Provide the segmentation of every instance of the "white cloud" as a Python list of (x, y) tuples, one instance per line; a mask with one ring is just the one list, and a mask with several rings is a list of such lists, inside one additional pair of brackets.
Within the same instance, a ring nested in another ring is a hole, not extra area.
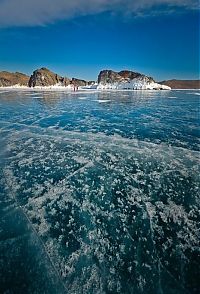
[(0, 27), (21, 26), (35, 26), (53, 23), (58, 20), (62, 20), (72, 18), (83, 15), (97, 14), (106, 11), (117, 13), (127, 14), (129, 13), (142, 14), (151, 11), (160, 5), (183, 7), (187, 9), (193, 9), (198, 8), (198, 0), (0, 0)]

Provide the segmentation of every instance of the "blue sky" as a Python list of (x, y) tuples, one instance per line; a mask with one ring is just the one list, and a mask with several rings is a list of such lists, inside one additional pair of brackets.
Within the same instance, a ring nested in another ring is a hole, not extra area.
[(69, 5), (69, 1), (59, 0), (55, 1), (51, 0), (36, 1), (22, 0), (0, 0), (0, 70), (20, 71), (31, 74), (34, 69), (44, 66), (62, 75), (87, 79), (96, 79), (99, 71), (103, 69), (111, 69), (115, 70), (128, 69), (138, 71), (152, 76), (159, 81), (172, 78), (185, 79), (199, 79), (199, 22), (198, 1), (194, 0), (142, 0), (138, 1), (122, 0), (75, 0)]

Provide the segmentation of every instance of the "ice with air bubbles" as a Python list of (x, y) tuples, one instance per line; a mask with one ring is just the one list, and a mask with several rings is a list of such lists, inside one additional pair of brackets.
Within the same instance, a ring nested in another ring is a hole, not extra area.
[(0, 91), (0, 223), (0, 293), (106, 293), (158, 293), (162, 294), (199, 293), (200, 257), (199, 236), (200, 209), (199, 186), (200, 163), (199, 152), (199, 93), (192, 91), (109, 91), (105, 92), (87, 91), (75, 93), (20, 90)]

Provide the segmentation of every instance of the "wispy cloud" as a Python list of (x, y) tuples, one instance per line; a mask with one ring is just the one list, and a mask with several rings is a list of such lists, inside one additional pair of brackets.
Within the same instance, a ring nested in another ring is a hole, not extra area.
[(40, 26), (56, 22), (58, 20), (63, 20), (86, 15), (96, 14), (108, 11), (112, 13), (129, 14), (143, 15), (144, 14), (151, 14), (150, 12), (162, 5), (165, 7), (166, 11), (172, 7), (183, 7), (190, 10), (198, 8), (199, 4), (199, 0), (33, 0), (0, 0), (0, 27), (25, 26)]

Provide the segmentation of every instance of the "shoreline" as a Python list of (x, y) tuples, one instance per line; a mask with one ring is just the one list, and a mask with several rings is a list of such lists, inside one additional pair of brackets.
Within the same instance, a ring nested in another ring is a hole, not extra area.
[(19, 86), (10, 86), (8, 87), (0, 87), (0, 90), (17, 91), (15, 90), (36, 92), (40, 91), (61, 92), (75, 93), (86, 92), (144, 92), (171, 91), (188, 91), (186, 90), (193, 91), (199, 91), (200, 89), (160, 89), (135, 89), (102, 89), (88, 88), (81, 87), (77, 90), (75, 91), (72, 89), (65, 87), (56, 87), (52, 86), (46, 87), (37, 87)]

